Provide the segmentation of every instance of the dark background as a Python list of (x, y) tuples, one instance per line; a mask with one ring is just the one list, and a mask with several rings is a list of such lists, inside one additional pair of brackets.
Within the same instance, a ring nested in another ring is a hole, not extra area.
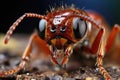
[[(46, 10), (49, 10), (50, 8), (50, 6), (57, 7), (61, 6), (63, 3), (63, 5), (65, 4), (69, 5), (74, 4), (77, 8), (84, 9), (88, 9), (96, 11), (105, 17), (110, 26), (112, 26), (117, 23), (118, 24), (120, 24), (120, 0), (3, 0), (3, 1), (1, 0), (0, 3), (0, 33), (4, 33), (7, 32), (7, 31), (14, 21), (25, 13), (28, 12), (32, 12), (37, 13), (42, 15), (45, 14)], [(32, 33), (32, 32), (36, 26), (37, 28), (38, 26), (38, 24), (39, 20), (31, 18), (29, 18), (22, 21), (22, 22), (17, 28), (15, 32), (24, 33)]]

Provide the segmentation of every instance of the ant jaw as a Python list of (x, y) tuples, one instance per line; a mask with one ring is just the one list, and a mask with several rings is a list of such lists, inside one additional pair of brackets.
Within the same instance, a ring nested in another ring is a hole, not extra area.
[(51, 39), (51, 45), (53, 45), (56, 49), (60, 50), (64, 49), (65, 46), (68, 40), (64, 38), (55, 38)]

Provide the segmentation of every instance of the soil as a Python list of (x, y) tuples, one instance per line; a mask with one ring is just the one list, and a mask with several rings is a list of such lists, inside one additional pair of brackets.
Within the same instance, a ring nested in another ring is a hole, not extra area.
[[(0, 78), (0, 80), (104, 80), (103, 76), (99, 73), (98, 68), (94, 66), (89, 66), (91, 65), (87, 66), (83, 65), (80, 67), (80, 64), (79, 66), (77, 62), (76, 64), (71, 62), (71, 63), (69, 64), (73, 66), (69, 66), (68, 69), (60, 69), (56, 66), (52, 65), (52, 63), (45, 61), (46, 62), (42, 61), (44, 62), (39, 61), (39, 59), (36, 60), (31, 62), (28, 68), (24, 70), (22, 70), (18, 73), (5, 78)], [(6, 70), (11, 69), (19, 64), (21, 57), (16, 55), (12, 55), (8, 51), (1, 54), (0, 55), (0, 59), (1, 57), (0, 64), (0, 68), (1, 68), (0, 70)], [(105, 68), (112, 77), (112, 80), (120, 80), (120, 67), (119, 67), (115, 65), (109, 65), (109, 68), (107, 65)], [(89, 64), (95, 62), (90, 60), (88, 60)]]

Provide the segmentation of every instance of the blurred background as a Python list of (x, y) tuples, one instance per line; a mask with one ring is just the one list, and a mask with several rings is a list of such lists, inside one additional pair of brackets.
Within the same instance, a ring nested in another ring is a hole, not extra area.
[[(67, 4), (68, 5), (74, 4), (77, 8), (88, 10), (89, 8), (89, 10), (93, 10), (99, 13), (105, 17), (105, 18), (109, 24), (111, 26), (112, 26), (117, 23), (118, 24), (120, 24), (120, 0), (2, 0), (4, 1), (0, 2), (0, 33), (6, 33), (6, 32), (15, 20), (21, 16), (25, 13), (28, 12), (32, 12), (37, 13), (42, 15), (45, 14), (47, 10), (49, 10), (51, 6), (54, 7), (59, 7), (59, 6)], [(38, 24), (39, 20), (31, 18), (27, 19), (26, 19), (22, 21), (22, 22), (16, 30), (15, 32), (22, 33), (32, 33), (32, 32), (36, 26), (37, 28), (38, 26)]]

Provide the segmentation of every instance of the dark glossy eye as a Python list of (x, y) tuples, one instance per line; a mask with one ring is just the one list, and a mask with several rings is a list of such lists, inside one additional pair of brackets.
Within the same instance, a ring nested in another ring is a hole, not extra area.
[(52, 33), (56, 32), (56, 28), (57, 27), (53, 26), (51, 28), (50, 26), (50, 30)]
[(44, 39), (45, 35), (45, 30), (47, 22), (45, 19), (41, 19), (39, 23), (39, 27), (40, 37)]
[(66, 27), (64, 26), (65, 27), (61, 27), (60, 30), (61, 32), (65, 32), (66, 31)]
[(87, 30), (87, 26), (85, 21), (79, 18), (74, 18), (73, 21), (72, 25), (73, 24), (74, 35), (76, 39), (78, 39), (82, 38), (85, 34)]

